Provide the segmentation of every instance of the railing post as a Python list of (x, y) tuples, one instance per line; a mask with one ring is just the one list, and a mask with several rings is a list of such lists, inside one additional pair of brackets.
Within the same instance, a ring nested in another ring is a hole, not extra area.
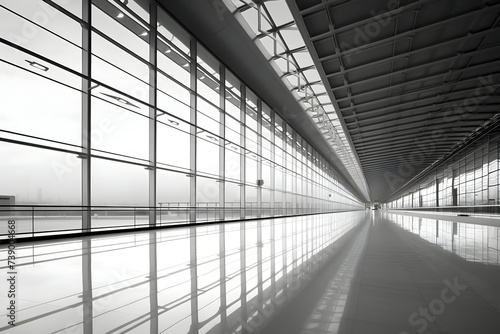
[(162, 203), (158, 203), (160, 204), (160, 216), (159, 214), (160, 217), (159, 222), (161, 226), (162, 224)]
[(34, 218), (34, 206), (32, 206), (32, 237), (34, 237), (34, 231), (35, 227)]

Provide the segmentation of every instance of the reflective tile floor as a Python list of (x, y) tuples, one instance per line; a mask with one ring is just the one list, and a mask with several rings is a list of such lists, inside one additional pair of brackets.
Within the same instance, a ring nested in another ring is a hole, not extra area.
[(422, 333), (500, 333), (500, 219), (482, 219), (463, 222), (452, 216), (422, 217), (378, 211), (355, 212), (165, 229), (156, 231), (62, 240), (32, 244), (20, 243), (15, 245), (15, 268), (9, 268), (6, 244), (0, 246), (0, 332), (12, 333), (273, 333), (407, 334)]

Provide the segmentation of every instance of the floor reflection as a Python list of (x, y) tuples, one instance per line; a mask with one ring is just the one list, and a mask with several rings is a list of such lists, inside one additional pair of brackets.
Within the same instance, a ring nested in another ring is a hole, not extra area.
[[(355, 212), (193, 227), (179, 228), (149, 232), (29, 245), (17, 244), (17, 267), (20, 278), (16, 303), (18, 307), (15, 327), (8, 326), (6, 321), (0, 324), (0, 331), (10, 333), (254, 333), (266, 325), (277, 311), (293, 298), (332, 254), (336, 242), (365, 219), (365, 212)], [(342, 289), (333, 297), (327, 290), (325, 297), (340, 314), (349, 289)], [(351, 274), (347, 262), (343, 270), (332, 284), (333, 289), (347, 279)], [(0, 292), (0, 305), (9, 305), (5, 287)], [(5, 260), (0, 269), (6, 276), (7, 269)], [(6, 258), (6, 248), (0, 250), (2, 260)], [(7, 319), (3, 310), (1, 319)]]
[(340, 325), (342, 321), (349, 294), (351, 290), (351, 282), (355, 275), (357, 265), (360, 260), (368, 236), (369, 226), (365, 224), (364, 229), (357, 235), (354, 243), (346, 256), (328, 284), (328, 286), (303, 327), (301, 334), (316, 334), (323, 333), (334, 334), (339, 333)]
[(468, 261), (474, 262), (478, 262), (491, 265), (500, 265), (500, 249), (499, 245), (500, 227), (450, 221), (433, 219), (388, 213), (383, 213), (391, 220), (402, 228), (408, 231), (418, 235), (422, 238), (441, 247), (446, 250), (454, 253)]

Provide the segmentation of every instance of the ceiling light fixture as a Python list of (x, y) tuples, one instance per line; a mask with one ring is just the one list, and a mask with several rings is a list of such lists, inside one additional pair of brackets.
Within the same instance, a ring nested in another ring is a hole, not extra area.
[(138, 108), (140, 108), (139, 107), (131, 103), (127, 100), (120, 97), (109, 94), (103, 93), (101, 91), (101, 94), (111, 98), (123, 104), (131, 106)]
[(217, 138), (211, 135), (206, 135), (206, 137), (214, 141), (218, 141)]
[(25, 60), (29, 65), (43, 71), (48, 71), (49, 68), (48, 67), (38, 63), (34, 61)]
[(117, 18), (123, 18), (124, 16), (124, 14), (120, 12), (117, 16)]

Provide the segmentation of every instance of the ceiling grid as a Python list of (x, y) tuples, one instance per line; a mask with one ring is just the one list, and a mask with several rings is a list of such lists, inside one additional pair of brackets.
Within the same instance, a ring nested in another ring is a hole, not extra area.
[[(399, 179), (398, 186), (402, 186), (433, 163), (449, 153), (469, 135), (498, 114), (499, 97), (497, 93), (481, 87), (493, 85), (499, 78), (499, 54), (500, 39), (498, 35), (500, 10), (499, 1), (431, 0), (353, 0), (349, 1), (287, 0), (298, 26), (303, 28), (302, 34), (318, 69), (324, 72), (325, 84), (330, 90), (339, 118), (344, 123), (357, 154), (374, 200), (385, 201), (398, 189), (390, 181), (390, 176)], [(418, 156), (419, 161), (408, 166), (408, 161)], [(476, 96), (479, 89), (482, 95)]]

